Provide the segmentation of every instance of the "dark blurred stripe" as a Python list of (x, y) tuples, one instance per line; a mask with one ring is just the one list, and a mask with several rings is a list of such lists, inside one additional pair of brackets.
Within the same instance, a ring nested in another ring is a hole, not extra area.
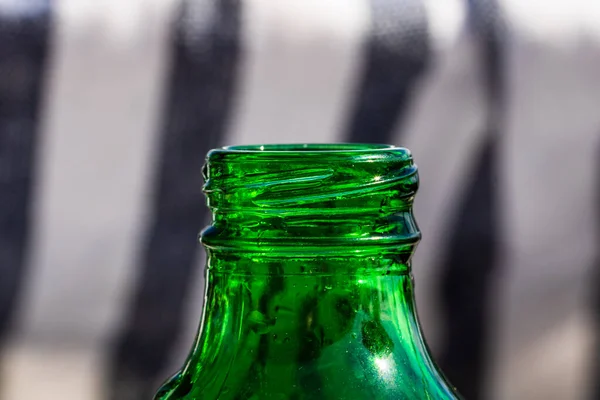
[(401, 123), (410, 103), (413, 87), (427, 67), (430, 57), (430, 41), (426, 11), (421, 0), (369, 0), (371, 12), (371, 24), (370, 33), (366, 43), (365, 58), (362, 75), (355, 94), (356, 100), (352, 106), (348, 125), (344, 137), (350, 142), (389, 143), (395, 130)]
[(38, 2), (28, 7), (25, 1), (18, 6), (0, 6), (0, 339), (6, 336), (25, 277), (26, 256), (31, 228), (32, 190), (35, 183), (36, 157), (36, 149), (40, 134), (41, 106), (45, 81), (51, 19), (49, 2)]
[(499, 222), (497, 179), (497, 149), (502, 128), (503, 100), (503, 82), (500, 14), (495, 0), (468, 0), (470, 27), (480, 39), (480, 52), (484, 69), (482, 87), (486, 92), (488, 106), (483, 144), (478, 155), (469, 181), (451, 229), (448, 256), (441, 266), (441, 308), (445, 317), (444, 346), (441, 352), (440, 364), (449, 379), (466, 399), (475, 400), (483, 398), (483, 381), (487, 373), (490, 324), (495, 320), (491, 317), (492, 283), (498, 264)]
[(240, 31), (241, 7), (240, 0), (184, 1), (173, 42), (172, 67), (165, 110), (160, 159), (155, 187), (152, 222), (149, 229), (141, 258), (139, 280), (121, 335), (117, 338), (110, 398), (117, 400), (151, 399), (158, 380), (165, 377), (160, 375), (166, 366), (183, 324), (184, 302), (195, 276), (199, 248), (197, 237), (206, 216), (205, 200), (201, 191), (202, 181), (201, 171), (206, 152), (221, 141), (227, 126), (235, 95), (236, 74), (240, 52)]
[[(594, 271), (593, 269), (594, 278), (591, 283), (591, 289), (593, 298), (592, 309), (592, 315), (595, 332), (595, 350), (592, 354), (592, 370), (590, 374), (591, 382), (591, 400), (600, 400), (600, 244), (597, 251)], [(596, 169), (597, 173), (596, 180), (596, 243), (600, 243), (600, 148), (598, 148), (597, 155), (598, 153)]]
[(495, 142), (488, 140), (475, 165), (476, 170), (463, 199), (457, 216), (452, 225), (448, 256), (441, 268), (441, 308), (445, 321), (443, 344), (439, 363), (449, 379), (466, 399), (482, 399), (482, 385), (487, 369), (486, 355), (488, 342), (488, 328), (490, 321), (490, 292), (492, 273), (496, 266), (498, 234), (498, 219), (496, 204), (496, 193), (494, 188), (496, 155)]

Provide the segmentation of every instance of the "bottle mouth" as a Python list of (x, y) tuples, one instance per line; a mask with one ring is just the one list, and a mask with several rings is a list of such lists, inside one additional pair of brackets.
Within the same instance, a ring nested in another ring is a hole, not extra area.
[(226, 146), (219, 149), (222, 151), (237, 153), (291, 153), (300, 152), (304, 154), (309, 153), (354, 153), (377, 152), (384, 152), (392, 150), (398, 150), (406, 151), (408, 150), (391, 145), (383, 144), (366, 144), (344, 143), (309, 143), (305, 144), (297, 143), (295, 144), (273, 144)]
[(413, 246), (421, 236), (412, 214), (412, 202), (418, 186), (417, 168), (408, 149), (383, 144), (327, 144), (264, 144), (222, 147), (209, 152), (204, 170), (204, 189), (213, 217), (213, 225), (202, 234), (202, 242), (209, 248), (241, 247), (260, 249), (281, 249), (285, 247), (298, 252), (298, 245), (312, 249), (337, 248), (350, 245), (362, 248), (377, 246), (393, 247), (403, 244)]
[(288, 159), (292, 160), (309, 159), (329, 160), (333, 162), (352, 159), (357, 161), (380, 160), (412, 160), (412, 155), (408, 149), (391, 145), (381, 144), (328, 143), (319, 144), (315, 143), (301, 144), (260, 144), (222, 147), (210, 151), (207, 158), (208, 163), (216, 162), (220, 159), (227, 162), (234, 163), (240, 160), (245, 162), (249, 160), (259, 161), (282, 160)]

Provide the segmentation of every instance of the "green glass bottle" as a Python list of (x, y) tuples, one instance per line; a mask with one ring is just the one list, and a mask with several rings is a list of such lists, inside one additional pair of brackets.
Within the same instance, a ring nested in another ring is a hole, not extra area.
[(310, 145), (276, 145), (228, 147), (211, 151), (206, 159), (204, 188), (213, 217), (212, 225), (202, 232), (201, 241), (207, 251), (205, 307), (198, 336), (184, 367), (159, 390), (155, 400), (302, 400), (455, 399), (460, 398), (435, 365), (424, 341), (416, 314), (410, 261), (420, 235), (411, 210), (418, 183), (417, 169), (408, 150), (386, 145), (338, 144)]

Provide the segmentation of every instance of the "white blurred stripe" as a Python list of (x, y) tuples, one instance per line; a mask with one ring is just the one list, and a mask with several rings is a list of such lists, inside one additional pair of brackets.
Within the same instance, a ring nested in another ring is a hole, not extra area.
[[(428, 342), (435, 349), (439, 345), (437, 309), (432, 294), (438, 290), (433, 286), (438, 280), (436, 275), (437, 265), (444, 256), (441, 252), (447, 240), (449, 218), (454, 215), (467, 179), (477, 160), (474, 156), (483, 138), (486, 109), (485, 93), (482, 83), (483, 66), (476, 39), (465, 31), (466, 10), (462, 2), (452, 2), (438, 8), (432, 0), (426, 2), (433, 41), (432, 65), (423, 78), (405, 124), (394, 143), (410, 148), (420, 171), (421, 182), (415, 205), (416, 219), (423, 233), (423, 238), (418, 247), (414, 259), (414, 271), (417, 288), (416, 293), (420, 316)], [(452, 18), (441, 18), (441, 12), (454, 14)], [(445, 9), (451, 4), (455, 6), (450, 10)]]
[(35, 230), (31, 249), (30, 274), (21, 304), (15, 337), (24, 347), (44, 342), (73, 343), (98, 351), (120, 322), (124, 302), (134, 279), (136, 257), (150, 197), (150, 183), (155, 155), (157, 118), (161, 103), (163, 82), (167, 71), (169, 26), (176, 3), (168, 0), (132, 0), (128, 1), (60, 0), (55, 3), (54, 11), (56, 22), (52, 40), (51, 71), (46, 95), (37, 187), (34, 212)]
[(244, 3), (244, 46), (245, 56), (241, 70), (241, 87), (232, 131), (227, 140), (228, 144), (238, 144), (280, 142), (329, 142), (339, 140), (352, 98), (351, 94), (362, 66), (362, 52), (369, 25), (369, 10), (367, 0), (332, 0), (325, 2), (318, 0), (249, 0)]
[(73, 400), (102, 400), (102, 375), (100, 354), (96, 348), (67, 348), (28, 344), (10, 347), (4, 355), (4, 361), (0, 369), (2, 384), (0, 392), (0, 398), (8, 400), (29, 400), (50, 399)]
[(466, 5), (464, 0), (447, 0), (443, 1), (435, 0), (422, 0), (426, 11), (428, 22), (428, 27), (431, 39), (432, 47), (436, 54), (434, 54), (434, 60), (439, 57), (444, 57), (454, 46), (459, 36), (464, 31), (466, 16)]
[(578, 40), (589, 38), (599, 39), (600, 33), (600, 2), (585, 0), (554, 1), (549, 4), (547, 0), (495, 0), (504, 5), (505, 14), (513, 30), (517, 30), (529, 36), (529, 40), (537, 40), (542, 41), (554, 47), (559, 47), (566, 49), (575, 47)]
[[(590, 35), (591, 30), (586, 30), (587, 12), (595, 12), (590, 2), (575, 1), (567, 7), (581, 11), (567, 13), (563, 4), (546, 2), (539, 10), (542, 16), (529, 14), (522, 1), (503, 0), (503, 6), (512, 23), (511, 39), (506, 42), (508, 95), (506, 129), (502, 152), (502, 213), (504, 220), (506, 265), (499, 290), (502, 295), (499, 307), (501, 313), (495, 340), (498, 365), (493, 376), (496, 398), (535, 398), (530, 395), (551, 382), (552, 393), (536, 398), (555, 399), (577, 399), (583, 380), (578, 374), (581, 369), (568, 366), (585, 364), (585, 352), (577, 350), (582, 344), (572, 342), (576, 336), (564, 332), (571, 332), (572, 316), (585, 308), (585, 293), (589, 292), (588, 273), (594, 262), (598, 247), (595, 223), (599, 220), (596, 197), (598, 154), (600, 147), (600, 74), (600, 35)], [(537, 370), (523, 360), (523, 355), (529, 354), (544, 343), (550, 343), (544, 348), (556, 356), (542, 359), (543, 367)], [(554, 15), (560, 15), (561, 23), (555, 26), (547, 21)], [(558, 349), (571, 349), (568, 362)]]

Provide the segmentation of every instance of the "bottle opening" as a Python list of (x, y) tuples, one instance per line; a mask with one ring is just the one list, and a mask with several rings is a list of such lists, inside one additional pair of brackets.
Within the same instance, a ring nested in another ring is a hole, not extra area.
[(317, 143), (309, 144), (276, 144), (254, 145), (228, 146), (221, 148), (226, 151), (245, 153), (251, 153), (260, 152), (264, 153), (269, 152), (279, 153), (286, 152), (317, 152), (321, 153), (336, 152), (362, 152), (382, 150), (399, 149), (393, 145), (379, 144), (365, 144), (343, 143), (330, 144), (330, 143), (321, 144)]
[(306, 252), (320, 253), (342, 251), (378, 251), (406, 245), (412, 249), (421, 236), (412, 214), (412, 202), (418, 186), (418, 173), (410, 152), (404, 148), (380, 144), (344, 144), (275, 144), (231, 146), (209, 151), (204, 172), (205, 180), (204, 188), (213, 217), (213, 225), (203, 232), (202, 241), (208, 248), (244, 248), (249, 251)]

